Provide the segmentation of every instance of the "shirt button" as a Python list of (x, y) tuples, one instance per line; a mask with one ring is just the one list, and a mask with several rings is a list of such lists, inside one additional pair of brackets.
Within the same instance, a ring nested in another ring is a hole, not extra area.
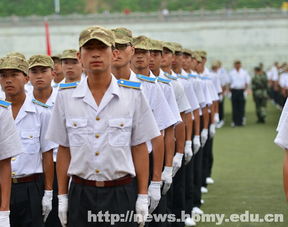
[(95, 171), (96, 173), (100, 173), (100, 170), (96, 169)]
[(122, 123), (119, 125), (122, 127), (125, 125)]
[(73, 125), (75, 128), (77, 125), (77, 123), (74, 122)]
[(98, 138), (101, 136), (98, 134), (96, 134), (95, 137)]
[(96, 120), (99, 121), (101, 119), (98, 117), (96, 117)]
[(96, 152), (95, 154), (97, 157), (100, 153), (101, 152)]
[(16, 174), (16, 172), (12, 172), (12, 176), (15, 176)]
[(31, 139), (34, 137), (32, 135), (28, 137)]

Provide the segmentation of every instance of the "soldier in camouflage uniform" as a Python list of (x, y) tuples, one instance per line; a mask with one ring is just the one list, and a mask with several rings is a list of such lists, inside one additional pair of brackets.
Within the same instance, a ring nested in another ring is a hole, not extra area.
[(266, 117), (266, 109), (268, 97), (268, 82), (266, 74), (258, 67), (256, 67), (255, 70), (255, 75), (253, 79), (252, 80), (252, 85), (253, 97), (255, 104), (256, 108), (256, 112), (258, 120), (257, 123), (265, 123)]

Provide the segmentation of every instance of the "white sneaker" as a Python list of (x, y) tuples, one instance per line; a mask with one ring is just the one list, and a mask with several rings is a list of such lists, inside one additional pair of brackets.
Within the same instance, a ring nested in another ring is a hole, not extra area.
[(209, 177), (207, 178), (206, 179), (206, 183), (209, 184), (214, 184), (214, 180), (210, 177)]
[(196, 224), (194, 220), (192, 219), (194, 218), (187, 218), (185, 221), (185, 227), (192, 226), (196, 226)]
[(223, 127), (224, 125), (224, 121), (222, 119), (221, 121), (217, 123), (216, 128), (218, 128), (218, 129)]
[(201, 193), (205, 193), (204, 194), (208, 193), (208, 189), (205, 187), (201, 187)]
[(205, 213), (200, 209), (201, 208), (195, 207), (192, 209), (192, 213), (195, 214), (201, 215)]
[(205, 202), (202, 198), (201, 201), (202, 206)]

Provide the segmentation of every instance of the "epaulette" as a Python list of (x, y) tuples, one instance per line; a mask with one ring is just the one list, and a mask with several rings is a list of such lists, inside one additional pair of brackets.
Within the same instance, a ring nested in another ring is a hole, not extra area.
[(35, 99), (33, 99), (32, 102), (37, 105), (41, 106), (45, 108), (49, 108), (52, 106), (50, 106)]
[(171, 80), (166, 79), (159, 77), (157, 77), (157, 81), (167, 84), (170, 84)]
[(59, 87), (59, 84), (55, 84), (51, 87), (55, 88)]
[(200, 79), (206, 80), (210, 80), (210, 78), (206, 76), (203, 76), (199, 78), (202, 78)]
[(190, 78), (188, 76), (180, 75), (182, 74), (177, 74), (177, 77), (183, 79), (188, 80)]
[(140, 90), (141, 88), (141, 84), (140, 82), (136, 82), (122, 79), (121, 79), (117, 81), (118, 85), (122, 87), (124, 87), (136, 89)]
[(190, 74), (187, 76), (194, 78), (199, 78), (199, 76), (194, 74)]
[(7, 108), (13, 103), (3, 100), (0, 99), (0, 106), (5, 107), (3, 108)]
[(164, 73), (164, 75), (168, 78), (172, 80), (177, 80), (178, 78), (177, 77), (172, 75), (168, 73)]
[(59, 85), (59, 89), (63, 89), (76, 88), (79, 83), (80, 82), (74, 82), (70, 83), (62, 83)]
[(143, 75), (137, 74), (136, 73), (136, 77), (140, 80), (145, 81), (152, 83), (155, 83), (156, 82), (156, 78), (148, 77)]

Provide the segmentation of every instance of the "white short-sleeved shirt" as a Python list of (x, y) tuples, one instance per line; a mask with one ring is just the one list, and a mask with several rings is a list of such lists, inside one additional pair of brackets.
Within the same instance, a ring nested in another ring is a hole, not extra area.
[(2, 160), (16, 156), (22, 153), (22, 146), (19, 135), (16, 128), (15, 123), (12, 116), (11, 109), (8, 107), (4, 107), (0, 106), (0, 122), (1, 120), (0, 127), (0, 160)]
[(16, 157), (12, 159), (12, 177), (14, 178), (22, 177), (37, 173), (43, 173), (42, 160), (42, 153), (53, 149), (58, 146), (52, 142), (45, 139), (45, 136), (51, 115), (51, 111), (37, 104), (34, 104), (30, 96), (26, 96), (25, 101), (20, 110), (15, 120), (15, 123), (19, 133), (23, 148), (23, 153)]
[[(190, 83), (190, 78), (187, 73), (183, 70), (181, 71), (181, 75), (177, 75), (179, 80), (184, 88), (185, 93), (191, 107), (192, 112), (193, 111), (196, 110), (200, 108), (200, 106), (195, 93), (194, 88), (191, 82)], [(180, 77), (183, 76), (185, 77)]]
[(287, 99), (284, 107), (278, 124), (277, 131), (277, 135), (274, 141), (277, 145), (284, 149), (288, 149), (288, 102)]
[[(54, 89), (52, 86), (52, 93), (45, 104), (46, 104), (49, 106), (49, 110), (51, 111), (52, 114), (52, 109), (55, 103), (58, 92), (58, 87), (54, 87)], [(57, 158), (58, 145), (57, 147), (53, 149), (53, 161), (56, 162)], [(30, 95), (32, 99), (36, 99), (35, 98), (33, 94), (33, 92), (31, 92)]]
[(197, 97), (200, 107), (203, 108), (207, 105), (207, 103), (204, 92), (205, 88), (205, 84), (204, 83), (200, 78), (200, 76), (195, 72), (193, 70), (189, 76), (191, 77), (190, 81), (193, 85), (195, 93)]
[(229, 85), (229, 77), (227, 72), (225, 68), (221, 67), (222, 68), (218, 69), (220, 79), (221, 83), (221, 85), (222, 87), (227, 85), (228, 83)]
[(220, 76), (218, 72), (210, 71), (209, 77), (211, 78), (214, 86), (217, 93), (218, 94), (222, 93), (222, 88), (221, 83)]
[[(176, 100), (180, 113), (185, 112), (192, 112), (191, 107), (189, 103), (188, 99), (185, 93), (184, 88), (181, 83), (178, 79), (176, 74), (172, 72), (171, 76), (176, 79), (172, 79), (171, 82), (173, 87)], [(172, 78), (168, 76), (170, 75), (166, 73), (161, 70), (159, 76), (160, 76), (166, 79), (170, 79)]]
[(135, 177), (135, 170), (131, 150), (131, 146), (135, 146), (146, 142), (160, 135), (160, 131), (154, 118), (151, 110), (143, 93), (139, 90), (122, 87), (118, 84), (114, 76), (112, 76), (112, 80), (99, 105), (97, 105), (88, 86), (87, 77), (76, 88), (64, 89), (59, 91), (53, 110), (52, 116), (47, 134), (47, 138), (56, 143), (65, 147), (70, 147), (71, 159), (68, 171), (68, 175), (76, 175), (84, 179), (100, 181), (112, 180), (123, 177), (128, 174)]
[(285, 72), (280, 75), (279, 84), (282, 88), (287, 88), (288, 90), (288, 73), (286, 72)]
[(274, 81), (278, 81), (279, 79), (279, 74), (278, 70), (276, 66), (273, 66), (270, 71), (271, 75), (271, 80)]
[[(177, 123), (175, 124), (182, 122), (182, 118), (181, 118), (179, 109), (177, 104), (175, 94), (170, 80), (170, 83), (165, 83), (158, 81), (157, 82), (160, 86), (167, 101), (174, 116), (177, 121)], [(163, 78), (161, 77), (156, 77), (151, 71), (151, 75), (150, 76), (154, 78)], [(165, 79), (164, 77), (163, 79)], [(161, 69), (160, 70), (161, 72)]]
[(246, 70), (245, 70), (241, 68), (238, 72), (236, 69), (231, 70), (229, 74), (230, 86), (231, 89), (244, 89), (249, 85), (250, 81), (251, 80), (249, 75)]
[(0, 86), (0, 99), (1, 99), (5, 100), (6, 96), (4, 92)]
[(128, 80), (139, 82), (141, 83), (141, 87), (144, 94), (147, 99), (156, 121), (158, 126), (161, 131), (177, 123), (178, 120), (177, 120), (172, 112), (159, 84), (155, 82), (153, 83), (141, 80), (137, 78), (136, 74), (132, 71), (131, 70), (130, 79)]

